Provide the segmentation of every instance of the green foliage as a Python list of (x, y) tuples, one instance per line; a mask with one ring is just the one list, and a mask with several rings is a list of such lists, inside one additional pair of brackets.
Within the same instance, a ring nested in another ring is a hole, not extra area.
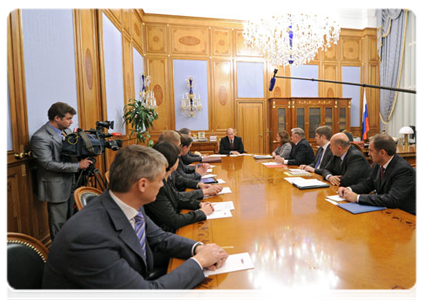
[(137, 138), (137, 143), (144, 143), (146, 139), (150, 138), (149, 132), (149, 128), (153, 126), (153, 121), (158, 120), (158, 115), (154, 109), (148, 108), (143, 105), (142, 101), (134, 99), (129, 99), (129, 103), (124, 107), (124, 121), (132, 125), (132, 129), (130, 133), (130, 138), (135, 134)]

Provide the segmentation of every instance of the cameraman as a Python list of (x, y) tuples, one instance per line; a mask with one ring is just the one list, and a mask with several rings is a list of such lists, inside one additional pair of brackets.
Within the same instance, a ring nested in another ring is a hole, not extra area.
[(62, 141), (65, 135), (70, 132), (69, 126), (73, 123), (72, 118), (76, 113), (75, 109), (65, 103), (57, 102), (52, 105), (48, 111), (48, 115), (49, 121), (34, 133), (31, 139), (31, 145), (32, 155), (37, 161), (39, 167), (37, 176), (38, 186), (38, 200), (47, 202), (49, 221), (50, 234), (52, 241), (67, 219), (72, 216), (74, 200), (72, 193), (72, 187), (74, 180), (74, 173), (81, 169), (85, 170), (92, 162), (87, 158), (77, 162), (72, 162), (66, 159), (62, 155)]

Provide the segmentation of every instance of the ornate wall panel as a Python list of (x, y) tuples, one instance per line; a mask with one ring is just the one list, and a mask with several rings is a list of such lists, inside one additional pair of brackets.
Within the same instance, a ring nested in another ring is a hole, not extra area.
[(141, 20), (139, 17), (137, 12), (133, 11), (132, 10), (131, 17), (131, 24), (132, 29), (130, 30), (132, 34), (133, 42), (137, 45), (140, 50), (144, 51), (143, 34), (143, 28)]
[(228, 127), (234, 128), (235, 123), (234, 106), (234, 102), (232, 90), (232, 65), (231, 60), (212, 60), (212, 97), (211, 101), (212, 117), (212, 127), (214, 131), (225, 132)]
[(212, 54), (215, 55), (231, 56), (232, 54), (232, 30), (230, 29), (212, 29)]
[[(338, 63), (334, 62), (336, 63), (323, 63), (323, 79), (328, 80), (337, 80), (338, 77), (339, 79), (338, 73), (339, 75)], [(322, 83), (321, 82), (323, 94), (319, 96), (326, 97), (339, 97), (340, 95), (340, 86), (339, 84), (329, 83)]]
[(146, 33), (147, 39), (146, 37), (147, 47), (146, 45), (147, 52), (152, 53), (166, 53), (166, 25), (162, 24), (147, 24), (146, 27)]
[(209, 55), (209, 32), (208, 28), (204, 27), (193, 27), (171, 26), (170, 31), (171, 46), (170, 51), (173, 54), (179, 54), (202, 55)]
[(264, 56), (260, 53), (259, 53), (251, 48), (247, 47), (244, 42), (243, 34), (243, 30), (234, 30), (235, 38), (235, 55), (238, 56), (246, 56), (262, 57)]
[(131, 34), (131, 29), (132, 31), (131, 22), (131, 10), (126, 9), (122, 9), (123, 28), (130, 36)]
[(339, 58), (339, 47), (340, 49), (339, 43), (335, 45), (333, 45), (326, 50), (328, 51), (322, 51), (323, 56), (323, 60), (328, 61), (337, 61)]
[(159, 117), (154, 123), (154, 127), (152, 132), (160, 132), (164, 130), (173, 129), (172, 126), (174, 119), (173, 100), (168, 97), (168, 89), (167, 85), (168, 77), (168, 60), (164, 57), (148, 57), (147, 60), (147, 68), (145, 68), (146, 74), (151, 75), (151, 80), (150, 87), (154, 92), (156, 98), (156, 102), (158, 106), (158, 111)]
[(341, 57), (342, 61), (361, 61), (361, 37), (340, 37), (341, 49), (341, 53), (342, 51)]

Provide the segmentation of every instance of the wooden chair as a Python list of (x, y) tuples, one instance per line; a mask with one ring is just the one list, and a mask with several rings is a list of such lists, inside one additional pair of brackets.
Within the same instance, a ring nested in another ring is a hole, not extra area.
[(80, 210), (85, 206), (93, 199), (97, 196), (103, 193), (102, 192), (102, 191), (96, 188), (92, 187), (87, 187), (83, 186), (76, 189), (74, 192), (75, 203), (76, 203), (78, 210)]
[(48, 249), (38, 240), (28, 235), (20, 233), (7, 233), (7, 277), (10, 286), (15, 289), (41, 289), (44, 271), (44, 267), (48, 256)]
[(105, 174), (105, 178), (107, 182), (107, 184), (109, 184), (110, 176), (109, 178), (110, 174), (109, 171), (106, 171)]

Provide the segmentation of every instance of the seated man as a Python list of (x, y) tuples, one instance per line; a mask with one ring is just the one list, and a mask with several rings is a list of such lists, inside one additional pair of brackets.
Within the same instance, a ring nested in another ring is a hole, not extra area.
[[(200, 154), (192, 153), (190, 152), (192, 151), (187, 151), (189, 152), (185, 155), (181, 155), (182, 161), (187, 165), (188, 165), (195, 162), (202, 162), (202, 157)], [(191, 132), (188, 128), (183, 128), (178, 131), (181, 134), (187, 134), (187, 135), (192, 137)]]
[[(197, 180), (185, 177), (181, 175), (177, 172), (172, 172), (170, 176), (169, 175), (169, 180), (180, 193), (184, 197), (191, 199), (203, 199), (204, 196), (215, 195), (222, 190), (222, 186), (218, 185), (214, 185), (206, 184)], [(177, 132), (173, 130), (167, 130), (162, 132), (159, 138), (157, 143), (164, 141), (168, 141), (174, 144), (179, 147), (181, 147), (181, 135)], [(189, 188), (190, 189), (195, 189), (195, 190), (187, 192), (184, 191)], [(182, 147), (181, 152), (182, 154)]]
[(220, 143), (219, 152), (221, 154), (227, 154), (232, 155), (230, 154), (238, 155), (245, 152), (244, 149), (243, 143), (241, 137), (239, 137), (235, 136), (234, 131), (232, 128), (228, 128), (226, 132), (227, 136), (221, 139)]
[[(130, 145), (120, 150), (116, 155), (110, 169), (110, 188), (92, 201), (66, 223), (52, 244), (44, 271), (43, 287), (53, 289), (74, 289), (79, 288), (102, 289), (146, 289), (163, 288), (172, 289), (193, 288), (204, 280), (203, 268), (219, 268), (227, 258), (226, 252), (220, 247), (214, 244), (205, 245), (161, 230), (145, 213), (143, 206), (154, 201), (159, 190), (162, 186), (167, 162), (163, 155), (153, 149), (138, 145)], [(173, 257), (187, 259), (180, 267), (156, 280), (146, 280), (153, 269), (153, 258), (152, 251), (166, 253)]]
[(209, 164), (200, 164), (187, 166), (183, 161), (182, 156), (186, 156), (189, 151), (191, 147), (192, 143), (192, 139), (189, 135), (183, 134), (180, 135), (181, 146), (181, 150), (179, 158), (179, 163), (176, 172), (185, 177), (193, 179), (200, 180), (202, 176), (206, 174), (209, 166)]
[(331, 127), (327, 126), (321, 126), (315, 129), (315, 139), (318, 145), (320, 146), (316, 153), (315, 160), (311, 164), (307, 165), (300, 165), (300, 169), (303, 169), (309, 172), (313, 172), (320, 175), (322, 174), (324, 166), (326, 166), (332, 157), (332, 152), (330, 148), (330, 139), (332, 135)]
[(294, 144), (291, 150), (289, 157), (285, 159), (279, 156), (275, 156), (275, 161), (278, 162), (289, 165), (300, 165), (304, 164), (307, 165), (313, 162), (314, 158), (314, 152), (312, 148), (308, 142), (305, 138), (305, 134), (302, 128), (293, 128), (291, 131), (291, 140)]
[(332, 185), (339, 186), (349, 186), (360, 182), (366, 179), (370, 172), (370, 166), (362, 152), (351, 144), (347, 135), (343, 133), (338, 133), (333, 135), (330, 141), (330, 147), (334, 156), (325, 167), (322, 173), (323, 178), (330, 182)]
[[(396, 154), (396, 145), (394, 141), (390, 136), (383, 134), (379, 134), (370, 139), (369, 150), (369, 154), (374, 162), (372, 170), (367, 179), (359, 183), (346, 188), (342, 187), (338, 190), (340, 196), (351, 202), (356, 202), (367, 205), (382, 206), (389, 208), (398, 208), (415, 215), (416, 213), (416, 182), (415, 171), (408, 162)], [(374, 191), (377, 193), (369, 194)]]

